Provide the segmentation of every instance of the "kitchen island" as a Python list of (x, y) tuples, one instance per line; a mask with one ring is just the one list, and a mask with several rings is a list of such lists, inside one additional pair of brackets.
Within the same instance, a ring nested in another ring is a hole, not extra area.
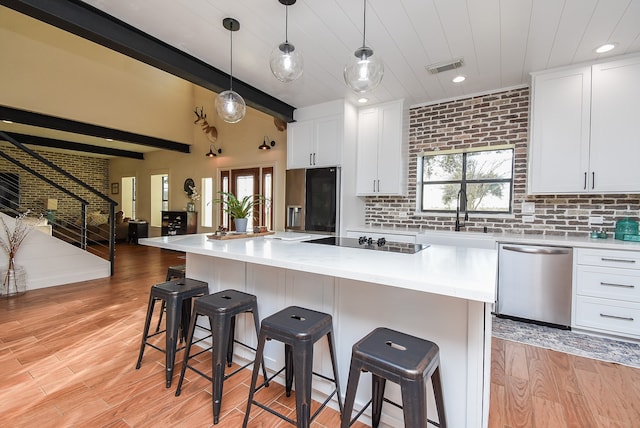
[[(202, 234), (140, 239), (141, 244), (185, 252), (188, 277), (208, 282), (211, 293), (230, 288), (255, 294), (258, 298), (260, 317), (264, 318), (289, 305), (298, 305), (329, 313), (333, 316), (342, 393), (345, 392), (352, 345), (375, 327), (384, 326), (433, 341), (440, 347), (441, 369), (446, 412), (450, 427), (475, 427), (488, 426), (491, 323), (491, 309), (495, 300), (497, 269), (497, 250), (434, 245), (414, 254), (405, 254), (313, 244), (297, 240), (285, 240), (290, 234), (278, 233), (269, 237), (223, 240), (213, 240)], [(268, 369), (278, 369), (284, 364), (284, 350), (280, 343), (268, 343), (264, 353)], [(331, 372), (327, 346), (322, 340), (315, 347), (314, 370), (326, 374)], [(257, 343), (249, 320), (239, 318), (237, 338), (250, 343)], [(387, 404), (382, 421), (389, 426), (402, 426), (401, 411)], [(369, 399), (369, 377), (364, 376), (356, 398), (356, 408), (361, 408)], [(314, 396), (320, 400), (330, 391), (332, 385), (314, 377)], [(387, 397), (401, 403), (397, 385), (388, 382)], [(429, 398), (429, 412), (431, 419), (437, 417), (431, 392)], [(251, 357), (241, 349), (235, 349), (239, 357)]]

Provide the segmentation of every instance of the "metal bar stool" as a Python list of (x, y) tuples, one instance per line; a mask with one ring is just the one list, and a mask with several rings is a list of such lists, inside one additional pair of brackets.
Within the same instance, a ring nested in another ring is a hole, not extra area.
[[(266, 340), (275, 339), (285, 344), (285, 366), (262, 384), (256, 387), (260, 364), (256, 362), (254, 366), (243, 427), (247, 426), (249, 419), (251, 407), (254, 404), (300, 428), (308, 428), (313, 420), (327, 404), (333, 396), (337, 394), (338, 403), (341, 412), (342, 407), (331, 315), (295, 306), (291, 306), (264, 319), (261, 324), (256, 355), (256, 361), (263, 361), (263, 353)], [(293, 382), (295, 378), (296, 417), (295, 421), (254, 400), (254, 394), (279, 374), (285, 371), (285, 387), (286, 395), (290, 396)], [(327, 337), (333, 370), (334, 379), (313, 372), (313, 344), (325, 336)], [(312, 375), (318, 376), (335, 384), (335, 388), (311, 417), (311, 399)]]
[[(165, 282), (174, 279), (186, 278), (186, 263), (181, 265), (168, 266)], [(156, 328), (156, 332), (159, 332), (163, 316), (166, 310), (166, 302), (162, 301), (161, 309), (160, 314)], [(181, 328), (180, 333), (180, 341), (184, 335), (184, 334)]]
[[(212, 396), (214, 424), (218, 423), (220, 413), (224, 381), (249, 366), (253, 360), (229, 374), (225, 374), (225, 363), (230, 368), (232, 364), (234, 342), (254, 351), (255, 349), (235, 339), (235, 327), (236, 315), (244, 313), (252, 313), (257, 338), (259, 330), (259, 317), (256, 296), (235, 290), (226, 290), (198, 298), (195, 302), (188, 332), (183, 363), (180, 376), (175, 395), (180, 395), (185, 373), (188, 368), (209, 380), (212, 384)], [(207, 375), (189, 364), (189, 360), (209, 350), (212, 350), (212, 376)], [(210, 335), (194, 341), (194, 332), (196, 327), (204, 328), (196, 324), (199, 316), (208, 316), (210, 324)], [(191, 355), (191, 346), (207, 339), (211, 338), (212, 346)], [(267, 374), (263, 363), (263, 373), (266, 380)]]
[[(206, 282), (185, 278), (154, 285), (151, 288), (147, 312), (136, 369), (140, 368), (145, 348), (148, 345), (166, 354), (165, 370), (166, 374), (166, 387), (170, 388), (176, 354), (181, 348), (177, 350), (177, 336), (180, 323), (185, 326), (189, 324), (192, 298), (208, 294), (208, 286)], [(165, 330), (149, 334), (149, 328), (156, 300), (162, 300), (166, 305), (167, 320)], [(166, 341), (164, 350), (149, 341), (149, 339), (164, 332)]]
[[(446, 428), (446, 423), (439, 367), (439, 348), (435, 343), (386, 328), (377, 328), (353, 345), (350, 370), (345, 399), (344, 411), (342, 415), (341, 428), (348, 428), (372, 403), (372, 427), (378, 427), (380, 420), (383, 400), (403, 409), (404, 421), (405, 426), (411, 428), (426, 428), (428, 423), (439, 427)], [(352, 420), (351, 418), (361, 370), (371, 372), (372, 376), (372, 398)], [(431, 377), (439, 423), (427, 419), (427, 380)], [(387, 379), (400, 385), (403, 407), (383, 397), (384, 391)]]

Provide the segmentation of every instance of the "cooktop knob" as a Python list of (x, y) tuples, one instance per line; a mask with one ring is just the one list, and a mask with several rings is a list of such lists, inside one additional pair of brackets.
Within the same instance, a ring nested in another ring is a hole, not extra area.
[(380, 246), (384, 246), (386, 243), (386, 239), (383, 237), (382, 237), (377, 240), (377, 245)]

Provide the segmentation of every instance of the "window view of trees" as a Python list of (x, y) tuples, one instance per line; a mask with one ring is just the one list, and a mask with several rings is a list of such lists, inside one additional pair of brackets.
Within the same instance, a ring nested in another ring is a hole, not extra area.
[[(485, 212), (506, 213), (511, 212), (513, 171), (513, 148), (504, 149), (477, 151), (461, 153), (433, 153), (422, 157), (422, 186), (421, 211), (455, 211), (458, 203), (458, 195), (461, 189), (466, 193), (466, 207), (469, 212)], [(459, 208), (464, 209), (464, 197)]]

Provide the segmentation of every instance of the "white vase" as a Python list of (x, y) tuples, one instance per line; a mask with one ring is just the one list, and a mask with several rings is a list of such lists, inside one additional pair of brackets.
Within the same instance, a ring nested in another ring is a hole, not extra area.
[(248, 220), (247, 218), (235, 218), (234, 220), (236, 232), (246, 233)]

